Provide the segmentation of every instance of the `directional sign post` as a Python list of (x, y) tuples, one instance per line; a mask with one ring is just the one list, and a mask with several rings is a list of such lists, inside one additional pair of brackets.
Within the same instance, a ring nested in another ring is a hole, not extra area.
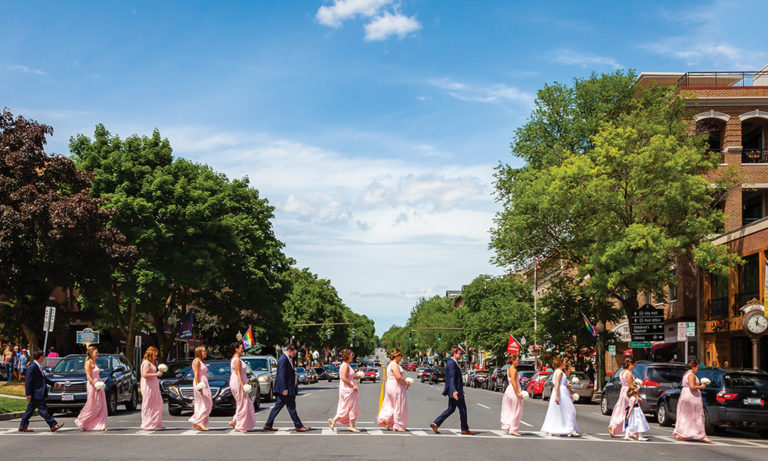
[(631, 341), (643, 342), (660, 341), (664, 341), (664, 313), (663, 309), (655, 309), (651, 304), (646, 304), (630, 314), (630, 327)]
[(44, 320), (44, 327), (45, 335), (43, 351), (44, 357), (46, 354), (47, 347), (48, 333), (53, 331), (54, 324), (56, 311), (55, 306), (47, 306), (45, 311)]

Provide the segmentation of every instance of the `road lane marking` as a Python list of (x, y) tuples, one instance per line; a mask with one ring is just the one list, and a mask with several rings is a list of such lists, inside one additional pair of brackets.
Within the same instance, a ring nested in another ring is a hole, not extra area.
[(301, 395), (304, 397), (308, 397), (308, 396), (312, 395), (312, 393), (309, 393)]
[(479, 403), (477, 403), (478, 406), (488, 409), (489, 409), (491, 408), (487, 406)]
[(416, 436), (428, 436), (428, 434), (426, 431), (422, 430), (409, 430), (410, 433)]
[(501, 430), (492, 430), (488, 432), (490, 432), (499, 435), (499, 436), (508, 438), (513, 437), (513, 436), (509, 434), (505, 431)]
[(369, 431), (366, 433), (373, 435), (381, 435), (385, 432), (383, 430), (379, 429), (376, 429)]
[(521, 420), (520, 423), (528, 427), (533, 427), (533, 425)]
[(334, 434), (335, 431), (327, 427), (321, 429), (322, 436), (323, 435), (329, 435)]
[(196, 434), (201, 431), (198, 431), (194, 429), (190, 429), (192, 430), (187, 430), (180, 433), (179, 435), (186, 436), (192, 435), (196, 435)]

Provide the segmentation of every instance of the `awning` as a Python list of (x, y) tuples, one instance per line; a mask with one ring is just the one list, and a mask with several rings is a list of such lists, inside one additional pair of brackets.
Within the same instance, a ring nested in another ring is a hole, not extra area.
[(665, 352), (670, 351), (677, 351), (677, 342), (670, 342), (657, 344), (652, 345), (651, 349), (651, 353)]

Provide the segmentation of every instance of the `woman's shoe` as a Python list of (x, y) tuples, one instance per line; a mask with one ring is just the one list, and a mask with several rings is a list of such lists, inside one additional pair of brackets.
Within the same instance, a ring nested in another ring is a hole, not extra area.
[(331, 430), (335, 430), (335, 421), (334, 423), (333, 419), (328, 419), (328, 423)]

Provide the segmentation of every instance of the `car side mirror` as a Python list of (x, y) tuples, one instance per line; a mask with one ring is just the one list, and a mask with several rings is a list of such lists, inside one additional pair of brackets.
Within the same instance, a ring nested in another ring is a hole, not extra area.
[(126, 371), (126, 367), (122, 366), (119, 366), (115, 368), (112, 373), (121, 373)]

